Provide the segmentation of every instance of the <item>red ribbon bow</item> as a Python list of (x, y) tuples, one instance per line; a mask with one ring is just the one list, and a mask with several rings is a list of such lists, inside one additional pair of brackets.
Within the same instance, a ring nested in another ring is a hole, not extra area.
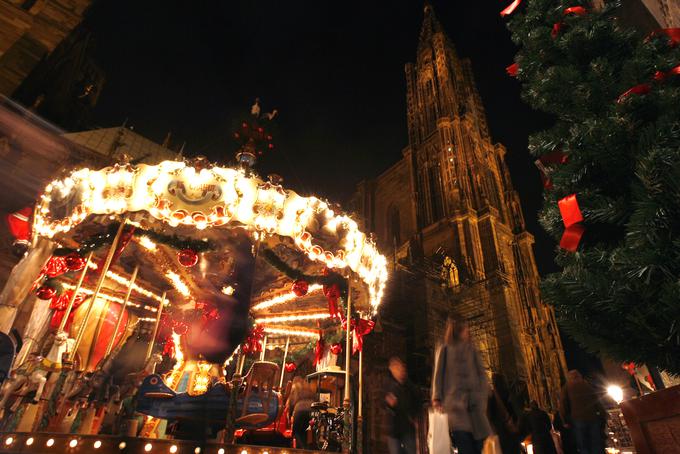
[[(350, 328), (352, 332), (353, 339), (352, 354), (363, 350), (363, 337), (373, 331), (375, 324), (372, 320), (357, 318), (359, 319), (352, 319), (350, 323)], [(345, 320), (343, 323), (343, 329), (346, 330), (347, 328), (347, 324)]]
[(329, 286), (324, 286), (323, 289), (324, 295), (326, 296), (328, 303), (328, 307), (329, 313), (332, 319), (338, 319), (340, 314), (338, 307), (338, 299), (340, 298), (341, 294), (339, 285), (334, 283)]
[(516, 77), (518, 73), (519, 67), (518, 63), (514, 63), (506, 67), (506, 72), (509, 76), (514, 77)]
[(616, 103), (621, 103), (625, 100), (632, 95), (640, 95), (649, 93), (651, 91), (651, 87), (648, 83), (645, 83), (634, 86), (619, 96)]
[(580, 6), (575, 6), (567, 8), (564, 11), (564, 15), (565, 15), (573, 14), (579, 16), (583, 16), (587, 14), (587, 10), (584, 7)]
[(68, 268), (65, 261), (65, 257), (59, 256), (52, 256), (43, 268), (41, 272), (42, 274), (46, 274), (49, 278), (53, 278), (61, 275), (67, 272)]
[(581, 223), (584, 220), (575, 194), (572, 194), (558, 201), (558, 205), (565, 228), (560, 244), (561, 248), (574, 253), (577, 249), (585, 229)]
[(325, 343), (322, 337), (320, 337), (317, 342), (315, 348), (313, 365), (316, 366), (320, 363), (323, 357), (325, 348)]

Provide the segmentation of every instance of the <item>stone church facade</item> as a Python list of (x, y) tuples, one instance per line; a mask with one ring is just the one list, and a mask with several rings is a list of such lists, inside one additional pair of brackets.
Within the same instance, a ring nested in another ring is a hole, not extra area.
[[(489, 372), (501, 372), (513, 388), (548, 409), (556, 408), (561, 384), (566, 370), (563, 348), (552, 309), (542, 302), (539, 290), (539, 278), (533, 252), (533, 236), (526, 230), (519, 199), (515, 191), (504, 159), (505, 147), (491, 141), (481, 99), (476, 89), (470, 62), (459, 57), (430, 7), (426, 6), (415, 63), (406, 64), (408, 134), (409, 144), (403, 151), (403, 158), (378, 177), (359, 184), (354, 208), (381, 241), (380, 247), (391, 259), (393, 268), (383, 318), (405, 326), (410, 366), (417, 381), (427, 387), (434, 346), (441, 340), (446, 315), (456, 314), (468, 320)], [(442, 266), (443, 257), (449, 257), (455, 266)]]

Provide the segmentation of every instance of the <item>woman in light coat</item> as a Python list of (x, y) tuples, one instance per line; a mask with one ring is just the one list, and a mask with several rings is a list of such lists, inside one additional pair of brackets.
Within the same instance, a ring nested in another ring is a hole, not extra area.
[(485, 440), (492, 432), (487, 416), (487, 403), (490, 390), (485, 370), (482, 365), (480, 355), (470, 339), (469, 326), (463, 321), (450, 318), (447, 321), (444, 343), (436, 353), (432, 390), (432, 404), (435, 410), (447, 412), (452, 441), (459, 454), (480, 454)]

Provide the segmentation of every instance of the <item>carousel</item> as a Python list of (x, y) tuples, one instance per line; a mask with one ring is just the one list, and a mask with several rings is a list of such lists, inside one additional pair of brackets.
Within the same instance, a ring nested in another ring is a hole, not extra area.
[(284, 188), (278, 175), (263, 180), (252, 171), (255, 155), (243, 148), (234, 167), (220, 167), (200, 158), (149, 165), (124, 162), (99, 170), (84, 168), (67, 173), (48, 184), (33, 209), (28, 226), (28, 251), (12, 273), (0, 299), (27, 294), (16, 308), (28, 320), (15, 340), (12, 365), (1, 391), (0, 452), (68, 452), (271, 453), (296, 451), (285, 406), (292, 379), (298, 375), (312, 385), (317, 397), (308, 434), (309, 445), (316, 450), (354, 451), (357, 444), (356, 422), (362, 418), (362, 338), (371, 332), (387, 279), (386, 261), (371, 238), (337, 207), (315, 197), (304, 197)]

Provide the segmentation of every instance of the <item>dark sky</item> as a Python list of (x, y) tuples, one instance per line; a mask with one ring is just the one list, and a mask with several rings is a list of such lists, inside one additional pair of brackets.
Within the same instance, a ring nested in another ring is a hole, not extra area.
[[(95, 57), (108, 76), (96, 113), (98, 126), (117, 126), (125, 120), (139, 132), (160, 143), (170, 130), (176, 146), (186, 141), (188, 154), (203, 154), (217, 161), (230, 159), (234, 146), (231, 140), (232, 125), (240, 120), (256, 96), (261, 98), (265, 112), (276, 107), (280, 112), (275, 151), (263, 158), (257, 168), (263, 175), (273, 170), (285, 177), (286, 185), (306, 194), (320, 194), (343, 203), (361, 179), (375, 176), (399, 159), (406, 140), (404, 63), (414, 61), (424, 2), (416, 0), (322, 2), (302, 1), (142, 1), (120, 0), (96, 2), (86, 22), (94, 35), (96, 46)], [(519, 84), (505, 74), (504, 68), (511, 63), (515, 51), (496, 2), (439, 1), (432, 2), (438, 17), (461, 55), (471, 59), (494, 139), (506, 145), (513, 179), (522, 199), (529, 229), (537, 238), (537, 260), (542, 274), (552, 269), (553, 244), (536, 223), (535, 214), (541, 203), (541, 190), (538, 174), (525, 150), (528, 132), (545, 124), (545, 119), (527, 108), (519, 99)]]

